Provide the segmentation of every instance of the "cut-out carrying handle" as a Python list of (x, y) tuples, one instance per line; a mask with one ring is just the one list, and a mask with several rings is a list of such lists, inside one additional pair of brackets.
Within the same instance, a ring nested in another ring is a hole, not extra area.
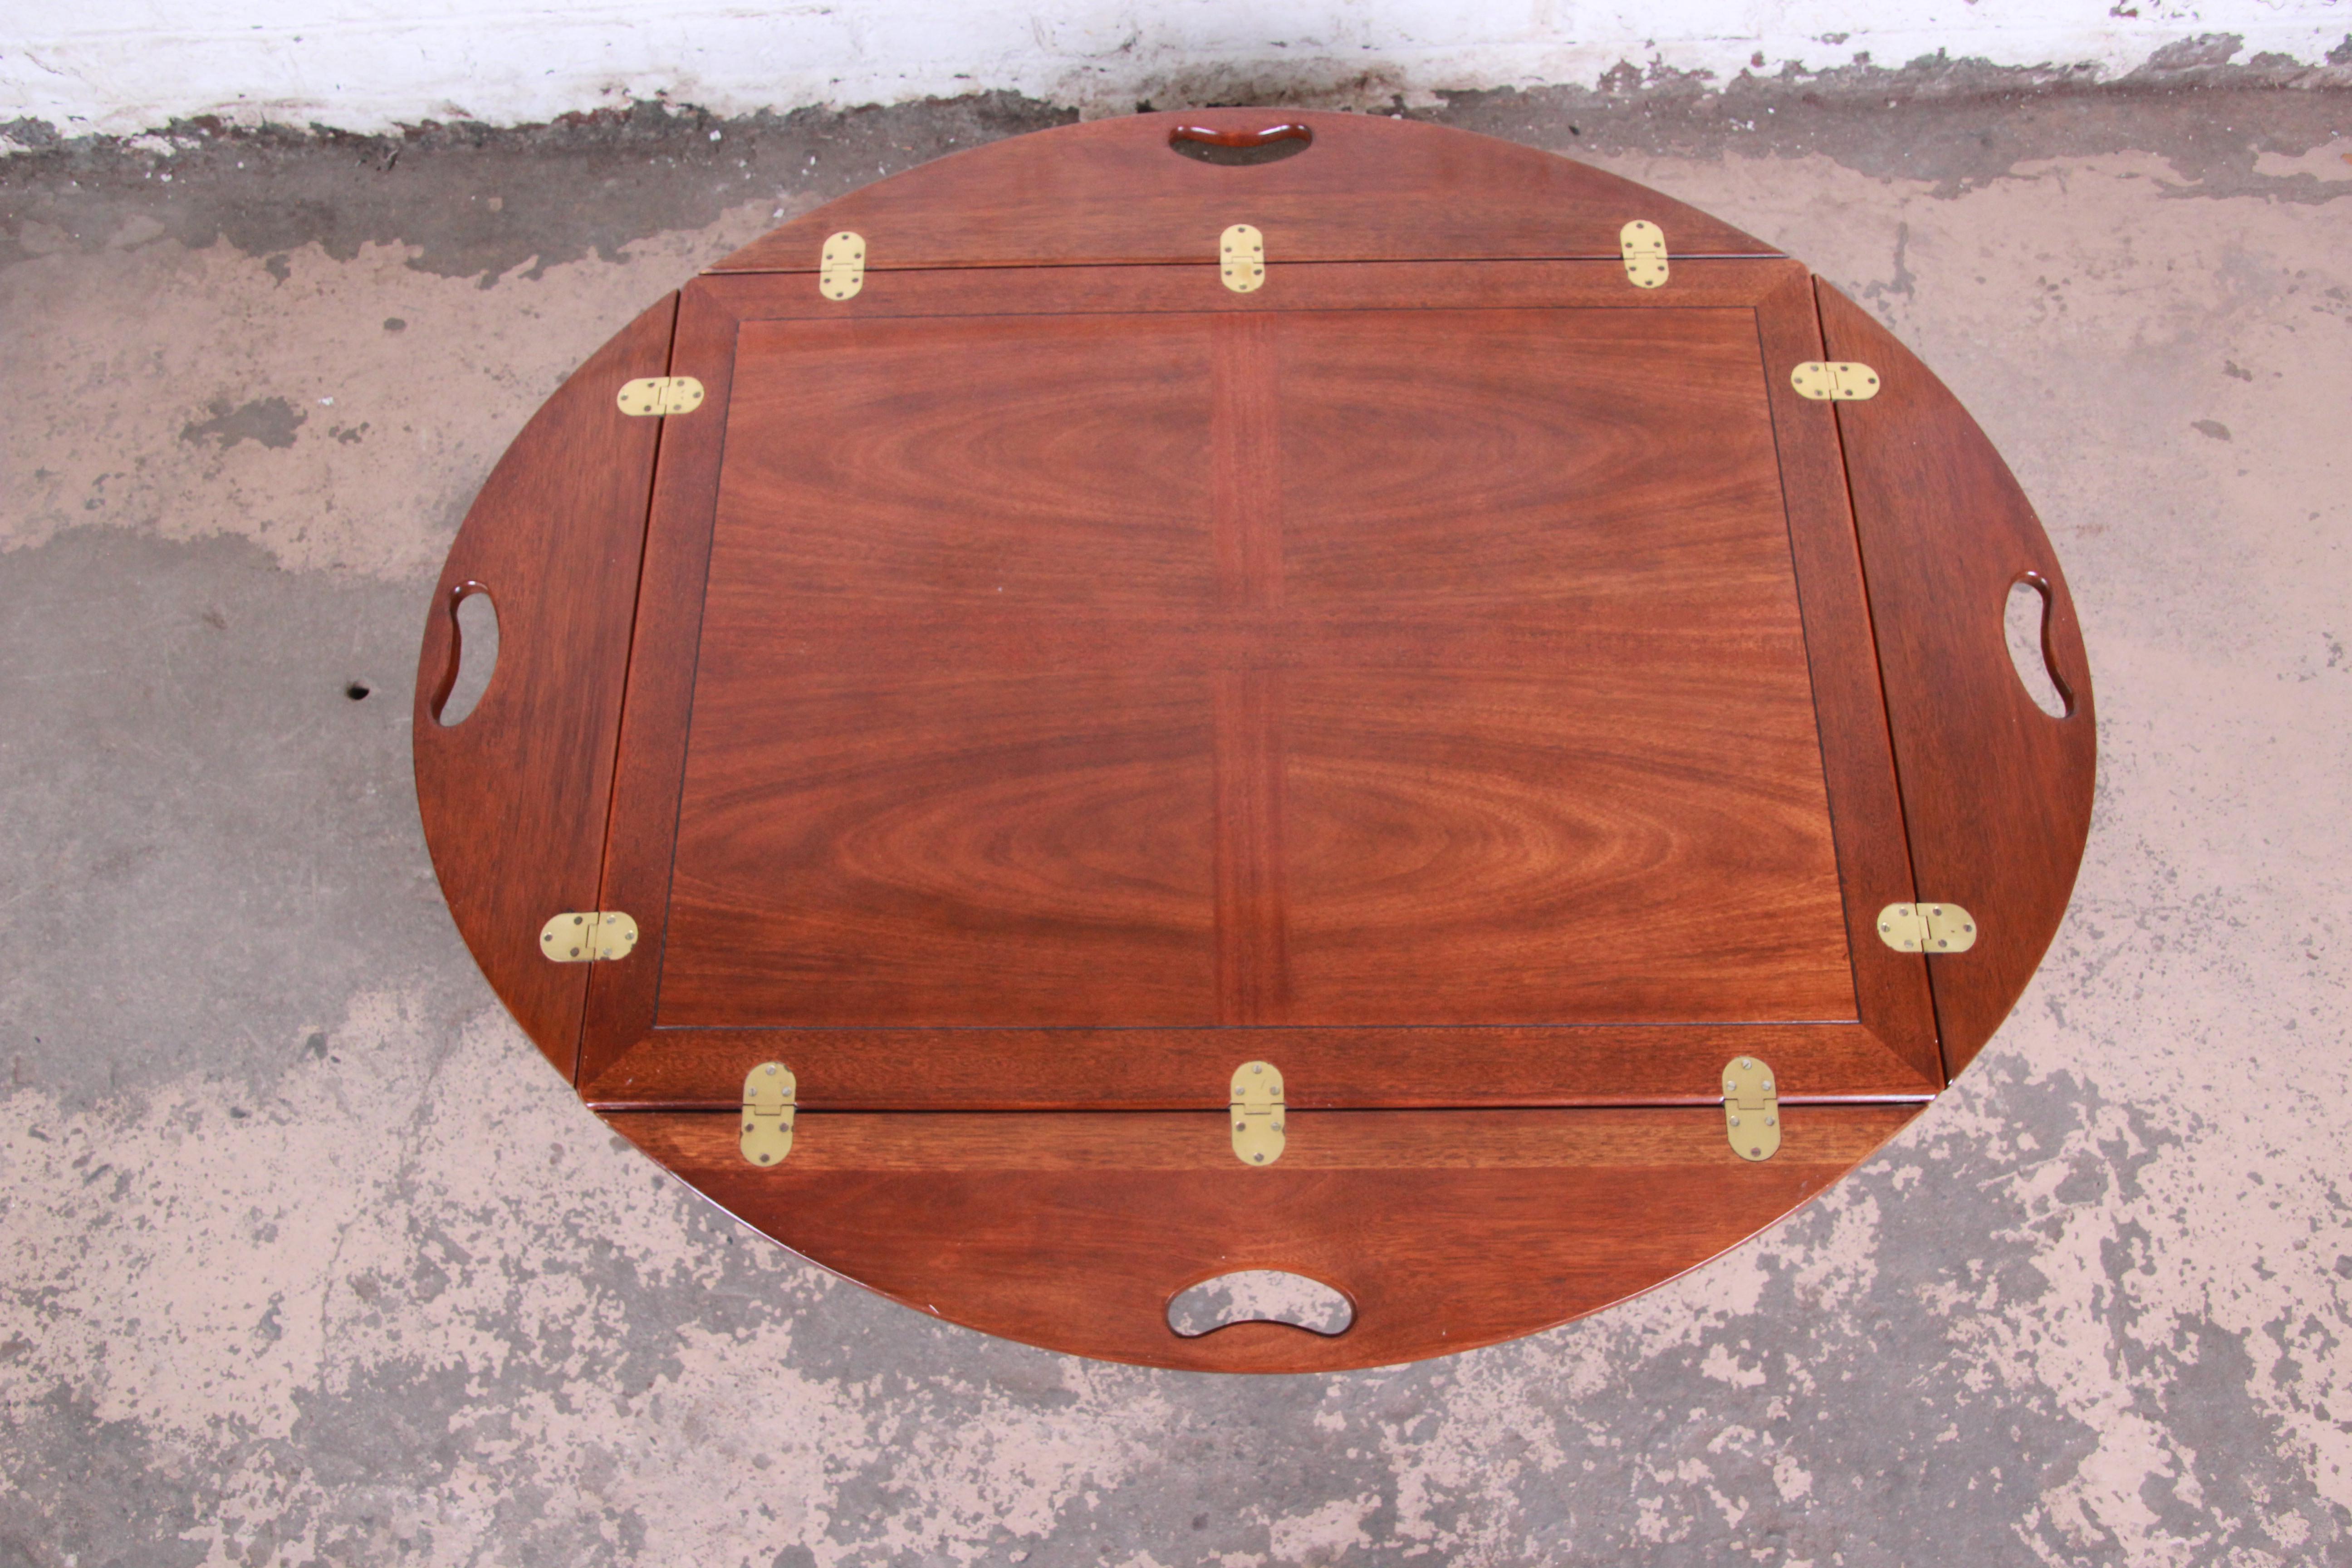
[[(469, 577), (455, 585), (443, 596), (436, 620), (428, 629), (427, 660), (438, 657), (443, 669), (425, 695), (425, 712), (436, 723), (449, 729), (467, 721), (488, 694), (489, 682), (495, 677), (496, 644), (490, 648), (488, 668), (478, 674), (478, 684), (470, 700), (453, 712), (449, 704), (468, 661), (460, 611), (468, 602), (479, 596), (495, 614), (496, 599), (486, 584)], [(496, 637), (496, 622), (492, 621), (492, 637)]]
[(1227, 130), (1201, 125), (1186, 124), (1171, 129), (1170, 137), (1171, 144), (1182, 142), (1230, 148), (1258, 148), (1290, 139), (1311, 144), (1313, 134), (1312, 129), (1301, 122), (1286, 121), (1255, 131)]
[(620, 385), (668, 373), (677, 295), (645, 311), (587, 360), (539, 410), (485, 480), (457, 533), (425, 614), (413, 700), (412, 742), (419, 815), (450, 914), (499, 997), (567, 1079), (574, 1075), (587, 976), (572, 966), (547, 963), (538, 934), (551, 913), (598, 907), (606, 808), (660, 420), (629, 416), (616, 404)]
[[(2032, 590), (2034, 597), (2033, 612), (2036, 624), (2034, 640), (2043, 677), (2053, 691), (2061, 710), (2054, 713), (2035, 695), (2031, 673), (2021, 663), (2018, 664), (2019, 680), (2044, 715), (2056, 720), (2074, 717), (2079, 706), (2075, 692), (2083, 678), (2079, 671), (2071, 677), (2064, 662), (2079, 658), (2083, 651), (2078, 633), (2063, 638), (2055, 633), (2059, 595), (2050, 578), (2038, 569), (2027, 568), (2017, 573), (2011, 584), (2008, 598), (2015, 602), (2020, 589)], [(2019, 662), (2020, 649), (2009, 643), (2008, 620), (2013, 613), (2012, 604), (2004, 603), (2004, 638), (2014, 664)]]
[(1358, 1309), (1354, 1295), (1317, 1278), (1285, 1268), (1264, 1266), (1223, 1270), (1192, 1281), (1168, 1297), (1162, 1312), (1171, 1334), (1193, 1342), (1250, 1323), (1270, 1324), (1326, 1339), (1338, 1338), (1354, 1326)]
[[(1206, 1373), (1298, 1373), (1389, 1365), (1454, 1352), (1548, 1328), (1674, 1277), (1760, 1229), (1837, 1179), (1915, 1114), (1909, 1104), (1809, 1106), (1773, 1160), (1747, 1163), (1727, 1145), (1720, 1106), (1299, 1112), (1281, 1163), (1244, 1167), (1232, 1154), (1228, 1115), (1218, 1111), (801, 1111), (791, 1158), (763, 1168), (742, 1158), (739, 1115), (699, 1110), (604, 1111), (605, 1123), (729, 1213), (822, 1266), (932, 1317), (1060, 1352)], [(1204, 1284), (1208, 1311), (1171, 1321), (1171, 1307)], [(1252, 1288), (1276, 1271), (1291, 1276), (1280, 1299)]]
[(1314, 142), (1313, 129), (1300, 121), (1287, 121), (1249, 128), (1227, 128), (1198, 123), (1181, 123), (1169, 130), (1167, 145), (1172, 151), (1192, 161), (1221, 166), (1245, 167), (1279, 162), (1305, 152)]

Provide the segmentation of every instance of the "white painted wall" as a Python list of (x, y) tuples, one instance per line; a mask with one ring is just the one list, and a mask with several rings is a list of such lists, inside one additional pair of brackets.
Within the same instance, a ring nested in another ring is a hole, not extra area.
[(2201, 35), (2237, 35), (2240, 62), (2266, 52), (2316, 65), (2352, 31), (2352, 0), (1035, 0), (1024, 8), (963, 0), (0, 0), (0, 121), (27, 115), (69, 133), (131, 133), (193, 114), (374, 132), (429, 119), (520, 123), (659, 95), (727, 114), (819, 104), (851, 105), (1003, 88), (1088, 110), (1124, 109), (1140, 96), (1181, 102), (1208, 73), (1278, 65), (1295, 80), (1341, 83), (1363, 71), (1416, 99), (1434, 89), (1552, 83), (1590, 85), (1621, 60), (1735, 76), (1761, 53), (1764, 71), (1847, 65), (1860, 54), (1885, 67), (1938, 52), (2012, 66), (2089, 64), (2109, 78), (2142, 65), (2155, 49)]

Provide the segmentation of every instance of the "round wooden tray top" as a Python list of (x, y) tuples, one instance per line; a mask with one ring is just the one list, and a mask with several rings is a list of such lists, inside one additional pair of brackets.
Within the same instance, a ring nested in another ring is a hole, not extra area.
[[(2090, 685), (2072, 603), (2042, 529), (1999, 457), (1946, 388), (1865, 313), (1772, 247), (1640, 186), (1547, 153), (1451, 130), (1357, 116), (1234, 110), (1095, 121), (976, 149), (864, 189), (774, 231), (654, 306), (591, 359), (527, 425), (467, 518), (426, 622), (415, 750), (424, 825), (454, 918), (499, 996), (605, 1121), (719, 1205), (810, 1258), (922, 1311), (1039, 1345), (1162, 1366), (1281, 1372), (1389, 1363), (1503, 1340), (1590, 1311), (1685, 1270), (1767, 1225), (1851, 1169), (1964, 1068), (2014, 1003), (2061, 920), (2089, 822), (2095, 746)], [(1180, 1335), (1169, 1304), (1205, 1279), (1263, 1268), (1322, 1281), (1353, 1310), (1336, 1335), (1261, 1320)], [(457, 605), (485, 592), (499, 613), (496, 673), (468, 717), (437, 721), (458, 660)], [(2011, 667), (2003, 615), (2017, 583), (2041, 590), (2045, 656), (2070, 710), (2045, 716)], [(1927, 957), (1882, 938), (1882, 910), (1929, 901), (1969, 913), (1975, 945)], [(605, 910), (635, 926), (609, 962), (551, 962), (550, 919)], [(1730, 1124), (1724, 1074), (1743, 1058), (1775, 1078), (1774, 1153)], [(746, 1078), (775, 1062), (798, 1087), (790, 1152), (763, 1163), (782, 1116), (744, 1133)], [(1286, 1101), (1238, 1134), (1227, 1121), (1236, 1068), (1278, 1070)], [(691, 378), (659, 416), (633, 380)]]

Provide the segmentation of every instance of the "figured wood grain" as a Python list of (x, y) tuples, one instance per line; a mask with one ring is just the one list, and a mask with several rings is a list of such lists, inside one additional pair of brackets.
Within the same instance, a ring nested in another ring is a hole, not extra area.
[(1762, 680), (1709, 683), (1703, 704), (1660, 684), (1632, 691), (1565, 677), (1483, 675), (1477, 681), (1419, 673), (1295, 678), (1286, 797), (1290, 834), (1294, 1020), (1326, 1025), (1417, 1022), (1436, 1025), (1797, 1021), (1856, 1016), (1831, 840), (1803, 696)]
[[(643, 732), (668, 752), (635, 807), (615, 813), (614, 869), (658, 960), (597, 979), (584, 1086), (614, 1103), (723, 1103), (747, 1064), (684, 1043), (709, 1032), (781, 1026), (826, 1039), (840, 1068), (891, 1058), (940, 1026), (1149, 1032), (1160, 1077), (1147, 1103), (1186, 1103), (1240, 1045), (1189, 1033), (1207, 1026), (1536, 1025), (1539, 1066), (1510, 1074), (1507, 1102), (1576, 1103), (1611, 1091), (1559, 1052), (1594, 1037), (1561, 1025), (1854, 1020), (1856, 1000), (1756, 312), (1802, 279), (1786, 263), (1695, 264), (1687, 306), (1560, 310), (1543, 299), (1621, 300), (1584, 264), (1309, 268), (1327, 297), (1354, 270), (1386, 309), (1253, 314), (1193, 310), (1200, 278), (1185, 268), (1066, 268), (1139, 313), (1036, 316), (1024, 272), (964, 273), (938, 317), (805, 318), (776, 279), (721, 279), (691, 289), (678, 362), (702, 353), (729, 388), (725, 441), (706, 435), (673, 493), (709, 509), (708, 615), (649, 563), (648, 647), (673, 666)], [(1818, 1093), (1919, 1092), (1922, 1071), (1840, 1045)], [(1390, 1096), (1420, 1104), (1454, 1074), (1437, 1041)], [(691, 1089), (650, 1061), (667, 1043), (712, 1079)], [(1645, 1039), (1695, 1078), (1717, 1068), (1651, 1034)], [(1463, 296), (1509, 300), (1494, 311), (1449, 309)]]
[(1292, 678), (1293, 1018), (1320, 1024), (1822, 1019), (1856, 1016), (1792, 566), (1752, 310), (1360, 311), (1315, 316), (1285, 335), (1285, 552), (1291, 605), (1347, 610), (1384, 625), (1543, 616), (1617, 647), (1497, 669), (1449, 668), (1441, 646), (1381, 660), (1389, 669), (1325, 668)]
[[(613, 1124), (712, 1199), (808, 1256), (922, 1310), (1055, 1348), (1174, 1367), (1295, 1372), (1395, 1363), (1526, 1333), (1649, 1287), (1752, 1233), (1847, 1171), (1939, 1089), (2011, 1005), (2063, 910), (2091, 787), (2089, 685), (2064, 583), (2015, 484), (1950, 396), (1859, 311), (1747, 236), (1613, 176), (1480, 136), (1361, 117), (1227, 110), (1180, 117), (1213, 142), (1307, 148), (1245, 168), (1172, 153), (1173, 115), (1098, 122), (976, 150), (833, 203), (737, 253), (669, 306), (628, 331), (542, 412), (484, 492), (439, 587), (418, 681), (419, 795), (454, 912), (503, 997)], [(1217, 1273), (1296, 1269), (1347, 1292), (1357, 1321), (1336, 1340), (1257, 1322), (1185, 1341), (1165, 1326), (1169, 1298)], [(508, 647), (482, 709), (455, 731), (428, 724), (447, 677), (455, 598), (478, 579), (496, 592)], [(2053, 595), (2050, 655), (2076, 711), (2053, 726), (2016, 689), (2000, 633), (2007, 587), (2024, 573)], [(1258, 1056), (1288, 1079), (1288, 1152), (1272, 1170), (1237, 1163), (1222, 1109), (1232, 1066)], [(732, 1109), (749, 1066), (790, 1062), (804, 1112), (784, 1167), (746, 1165)], [(1713, 1094), (1735, 1055), (1770, 1062), (1789, 1116), (1775, 1160), (1734, 1157)], [(1875, 908), (1916, 896), (1961, 900), (1986, 920), (1978, 953), (1930, 963), (1876, 943)], [(538, 958), (537, 922), (556, 907), (627, 909), (643, 932), (632, 959), (572, 970)], [(1786, 367), (1816, 357), (1865, 360), (1888, 374), (1877, 401), (1832, 408), (1796, 397)], [(667, 370), (704, 383), (698, 414), (661, 424), (619, 418), (607, 383)], [(1633, 288), (1616, 238), (1630, 217), (1661, 223), (1677, 264), (1665, 289)], [(866, 287), (839, 302), (813, 287), (821, 237), (845, 227), (866, 237)], [(1238, 220), (1267, 235), (1265, 287), (1239, 296), (1219, 281), (1215, 236)]]
[[(1382, 1171), (1701, 1168), (1725, 1173), (1751, 1168), (1730, 1150), (1722, 1114), (1699, 1108), (1510, 1110), (1368, 1111), (1297, 1110), (1278, 1167), (1262, 1172), (1242, 1168), (1233, 1155), (1228, 1128), (1220, 1114), (1074, 1111), (1034, 1114), (811, 1112), (785, 1167), (744, 1173), (757, 1177), (887, 1171), (1056, 1172), (1126, 1170), (1232, 1175), (1235, 1191), (1246, 1194), (1273, 1173)], [(1785, 1130), (1794, 1164), (1857, 1163), (1916, 1111), (1917, 1106), (1799, 1106)], [(659, 1158), (713, 1171), (742, 1162), (736, 1117), (724, 1114), (623, 1113), (605, 1121)]]
[[(1265, 651), (1239, 645), (1212, 666), (1212, 707), (1214, 743), (1215, 1021), (1236, 1026), (1283, 1024), (1292, 1017), (1286, 811), (1287, 676)], [(1219, 611), (1249, 617), (1252, 630), (1280, 624), (1285, 601), (1283, 399), (1279, 363), (1281, 323), (1272, 317), (1231, 315), (1211, 325), (1210, 423), (1206, 458), (1210, 482), (1210, 541)]]
[(1757, 319), (1802, 611), (1815, 717), (1839, 853), (1839, 872), (1858, 1014), (1888, 1047), (1925, 1077), (1941, 1078), (1942, 1067), (1924, 958), (1897, 952), (1877, 939), (1876, 914), (1888, 903), (1911, 901), (1915, 895), (1900, 796), (1890, 752), (1872, 626), (1833, 408), (1798, 395), (1784, 368), (1822, 357), (1811, 279), (1791, 276), (1759, 302)]
[(1210, 548), (1220, 605), (1235, 610), (1278, 611), (1284, 601), (1283, 521), (1286, 476), (1280, 321), (1265, 316), (1235, 314), (1210, 325), (1208, 374), (1183, 389), (1193, 399), (1207, 395), (1209, 408), (1208, 451)]
[[(918, 1310), (995, 1334), (1102, 1358), (1204, 1371), (1307, 1372), (1394, 1363), (1487, 1344), (1567, 1321), (1661, 1282), (1722, 1251), (1823, 1189), (1906, 1122), (1914, 1107), (1875, 1106), (1791, 1110), (1777, 1157), (1750, 1164), (1728, 1150), (1720, 1110), (1291, 1113), (1283, 1161), (1262, 1170), (1237, 1163), (1222, 1114), (802, 1115), (785, 1163), (758, 1170), (740, 1159), (734, 1116), (646, 1113), (607, 1116), (608, 1123), (725, 1209), (808, 1258)], [(1356, 1310), (1350, 1328), (1330, 1339), (1279, 1325), (1244, 1322), (1186, 1340), (1167, 1326), (1167, 1301), (1199, 1280), (1247, 1268), (1289, 1269), (1341, 1289)]]
[(924, 657), (941, 622), (995, 628), (1020, 641), (1068, 609), (1133, 623), (1165, 604), (1204, 608), (1218, 600), (1209, 475), (1211, 348), (1208, 321), (1084, 318), (747, 331), (736, 368), (669, 905), (660, 1015), (663, 1023), (1154, 1025), (1214, 1022), (1212, 684), (1207, 671), (1160, 672), (1150, 660), (1007, 663), (968, 639)]
[[(677, 296), (651, 307), (583, 363), (530, 420), (485, 483), (454, 542), (428, 612), (413, 706), (413, 748), (421, 819), (450, 913), (494, 990), (541, 1049), (569, 1079), (579, 1049), (585, 968), (548, 963), (538, 938), (545, 920), (565, 910), (595, 910), (619, 711), (660, 421), (621, 415), (614, 394), (629, 379), (666, 374)], [(457, 726), (442, 726), (435, 714), (456, 670), (457, 599), (486, 591), (497, 611), (499, 634), (496, 668), (477, 706)]]
[(680, 770), (692, 707), (696, 647), (708, 577), (710, 515), (726, 436), (735, 319), (691, 285), (678, 297), (669, 372), (702, 382), (706, 399), (691, 416), (663, 422), (667, 459), (656, 468), (637, 593), (635, 634), (627, 671), (604, 847), (602, 889), (594, 907), (627, 911), (639, 924), (640, 939), (628, 961), (590, 964), (574, 1084), (593, 1079), (652, 1025), (657, 993)]
[(1481, 262), (1403, 261), (1374, 265), (1276, 261), (1262, 289), (1243, 295), (1223, 288), (1213, 258), (1182, 264), (918, 270), (870, 275), (858, 295), (845, 302), (828, 300), (800, 274), (707, 274), (688, 285), (742, 321), (851, 322), (909, 317), (1129, 314), (1162, 311), (1250, 316), (1305, 310), (1478, 310), (1585, 308), (1670, 311), (1715, 307), (1751, 310), (1778, 288), (1810, 276), (1802, 264), (1782, 258), (1723, 259), (1692, 267), (1664, 291), (1630, 288), (1621, 261), (1518, 259)]
[(662, 974), (664, 1023), (1144, 1025), (1213, 1021), (1212, 737), (1207, 684), (1058, 672), (1020, 678), (929, 676), (890, 685), (808, 673), (775, 689), (702, 694), (684, 800)]
[(1216, 1022), (1230, 1026), (1281, 1025), (1292, 1020), (1292, 973), (1286, 810), (1287, 682), (1282, 671), (1260, 668), (1222, 671), (1213, 678), (1212, 699), (1215, 741), (1214, 819), (1215, 845)]
[(581, 1090), (591, 1105), (612, 1110), (712, 1108), (739, 1103), (745, 1072), (766, 1060), (783, 1059), (798, 1075), (800, 1104), (825, 1110), (1042, 1110), (1071, 1104), (1082, 1083), (1085, 1106), (1124, 1110), (1201, 1109), (1227, 1103), (1232, 1066), (1257, 1057), (1283, 1070), (1289, 1104), (1327, 1108), (1701, 1104), (1718, 1098), (1721, 1066), (1742, 1053), (1765, 1058), (1780, 1076), (1783, 1095), (1801, 1101), (1929, 1099), (1941, 1085), (1940, 1070), (1920, 1071), (1859, 1023), (1840, 1024), (1529, 1027), (956, 1029), (680, 1028), (654, 1031), (630, 1045)]
[[(1823, 283), (1818, 300), (1828, 355), (1874, 365), (1882, 384), (1873, 400), (1837, 405), (1919, 897), (1958, 903), (1976, 915), (1979, 936), (1972, 951), (1927, 959), (1948, 1071), (1964, 1068), (2013, 1006), (2060, 925), (2084, 851), (2095, 793), (2096, 737), (2091, 679), (2074, 607), (2053, 551), (2030, 503), (1983, 432), (1933, 374), (1860, 307)], [(2072, 701), (2064, 718), (2043, 714), (2020, 683), (2007, 650), (2003, 623), (2011, 587), (2027, 579), (2044, 584), (2050, 602), (2044, 641), (2054, 675)]]
[[(1774, 248), (1685, 205), (1617, 177), (1542, 151), (1439, 126), (1346, 114), (1248, 109), (1121, 116), (1023, 136), (959, 153), (841, 197), (757, 240), (717, 264), (717, 272), (814, 271), (825, 235), (850, 228), (866, 238), (868, 288), (878, 270), (1211, 260), (1224, 226), (1245, 221), (1262, 229), (1273, 261), (1619, 256), (1619, 229), (1634, 217), (1660, 224), (1672, 256), (1771, 255)], [(1304, 153), (1255, 166), (1216, 166), (1178, 154), (1170, 133), (1183, 125), (1238, 135), (1286, 123), (1307, 126), (1313, 140)]]
[[(1854, 1001), (1785, 520), (1751, 312), (1423, 310), (746, 327), (734, 373), (661, 980), (663, 1025), (921, 1026), (1644, 1022), (1853, 1018)], [(1489, 611), (1607, 640), (1640, 626), (1639, 654), (1559, 660), (1531, 638), (1508, 660), (1449, 668), (1450, 629), (1485, 624)], [(1200, 906), (1194, 850), (1214, 822), (1213, 910)], [(1209, 917), (1217, 932), (1214, 994), (1194, 963)], [(1213, 734), (1213, 793), (1191, 767)], [(1192, 646), (1204, 618), (1230, 627), (1215, 647)]]

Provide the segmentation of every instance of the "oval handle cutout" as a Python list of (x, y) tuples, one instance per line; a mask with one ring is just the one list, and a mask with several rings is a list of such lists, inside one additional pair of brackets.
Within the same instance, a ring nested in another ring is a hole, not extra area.
[(449, 663), (430, 708), (434, 719), (444, 727), (454, 727), (465, 721), (486, 694), (498, 664), (499, 639), (499, 619), (492, 596), (485, 584), (468, 580), (452, 591), (447, 609), (451, 621)]
[(1241, 1321), (1273, 1321), (1328, 1337), (1343, 1333), (1352, 1323), (1355, 1308), (1348, 1297), (1338, 1289), (1304, 1276), (1281, 1270), (1252, 1269), (1221, 1275), (1186, 1288), (1169, 1301), (1166, 1313), (1170, 1328), (1181, 1337), (1196, 1338)]
[(2010, 589), (2005, 608), (2004, 629), (2011, 662), (2021, 687), (2036, 706), (2048, 716), (2063, 719), (2073, 711), (2074, 702), (2050, 656), (2048, 636), (2053, 600), (2048, 583), (2037, 574), (2021, 574)]
[(1179, 125), (1170, 132), (1170, 146), (1174, 152), (1200, 162), (1224, 166), (1251, 166), (1280, 161), (1305, 152), (1312, 144), (1313, 130), (1300, 122), (1285, 122), (1255, 131), (1227, 131), (1207, 126)]

